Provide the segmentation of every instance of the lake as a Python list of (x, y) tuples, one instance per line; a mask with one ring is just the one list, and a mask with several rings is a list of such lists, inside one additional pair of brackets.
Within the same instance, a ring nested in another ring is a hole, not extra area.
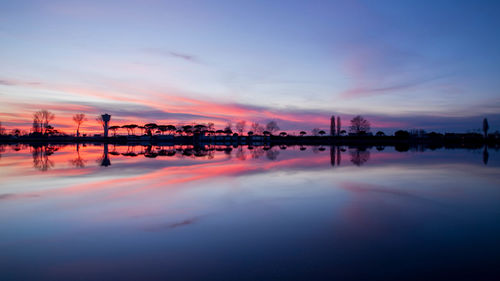
[(185, 146), (123, 146), (86, 144), (58, 146), (5, 145), (0, 147), (0, 280), (349, 280), (420, 280), (439, 279), (499, 280), (500, 276), (500, 154), (499, 150), (429, 149), (416, 148), (401, 152), (391, 147), (356, 148), (319, 146), (247, 147), (215, 146), (202, 149)]

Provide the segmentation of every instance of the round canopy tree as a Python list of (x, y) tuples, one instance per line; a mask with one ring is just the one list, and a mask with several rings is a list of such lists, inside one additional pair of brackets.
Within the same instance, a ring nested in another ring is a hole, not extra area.
[(349, 129), (351, 133), (360, 134), (368, 133), (370, 130), (370, 122), (366, 119), (359, 115), (358, 115), (351, 120), (351, 125), (349, 128)]

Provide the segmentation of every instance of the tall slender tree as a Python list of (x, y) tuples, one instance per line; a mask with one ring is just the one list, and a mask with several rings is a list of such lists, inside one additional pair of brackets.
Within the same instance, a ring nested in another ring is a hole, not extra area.
[(340, 116), (337, 116), (337, 135), (340, 135), (341, 133), (341, 120)]
[(483, 121), (483, 127), (484, 137), (486, 138), (488, 134), (489, 126), (487, 118), (484, 118)]
[(330, 135), (333, 136), (334, 136), (336, 131), (335, 120), (335, 116), (332, 115), (331, 118), (330, 131)]

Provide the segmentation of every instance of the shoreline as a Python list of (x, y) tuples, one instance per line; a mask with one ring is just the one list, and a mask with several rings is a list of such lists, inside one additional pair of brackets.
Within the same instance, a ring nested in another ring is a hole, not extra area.
[(104, 144), (145, 145), (193, 145), (197, 146), (208, 145), (240, 145), (263, 146), (286, 145), (324, 145), (385, 146), (425, 146), (431, 148), (449, 147), (452, 148), (480, 148), (486, 145), (489, 147), (499, 147), (500, 143), (499, 139), (491, 138), (485, 139), (482, 137), (473, 136), (471, 137), (464, 134), (448, 134), (437, 137), (409, 137), (387, 136), (203, 136), (199, 135), (191, 136), (122, 136), (103, 138), (105, 137), (75, 137), (69, 136), (31, 137), (26, 136), (14, 137), (4, 137), (0, 138), (0, 144), (83, 144), (87, 143)]

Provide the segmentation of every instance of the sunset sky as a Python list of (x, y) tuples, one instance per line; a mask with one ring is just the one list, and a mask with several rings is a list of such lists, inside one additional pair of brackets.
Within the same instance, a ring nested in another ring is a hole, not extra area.
[(361, 114), (371, 121), (375, 130), (391, 132), (396, 128), (459, 131), (478, 130), (484, 117), (488, 117), (492, 131), (500, 129), (500, 1), (390, 1), (155, 1), (151, 0), (123, 1), (44, 1), (2, 0), (0, 11), (0, 121), (7, 129), (20, 128), (29, 130), (33, 112), (44, 108), (56, 113), (55, 128), (74, 134), (73, 113), (85, 113), (89, 119), (82, 128), (88, 132), (97, 130), (96, 115), (106, 112), (111, 114), (113, 125), (155, 123), (159, 124), (204, 123), (212, 121), (220, 128), (228, 121), (246, 120), (264, 123), (275, 119), (283, 130), (310, 130), (316, 127), (327, 129), (330, 115), (341, 115), (344, 127), (354, 115)]

